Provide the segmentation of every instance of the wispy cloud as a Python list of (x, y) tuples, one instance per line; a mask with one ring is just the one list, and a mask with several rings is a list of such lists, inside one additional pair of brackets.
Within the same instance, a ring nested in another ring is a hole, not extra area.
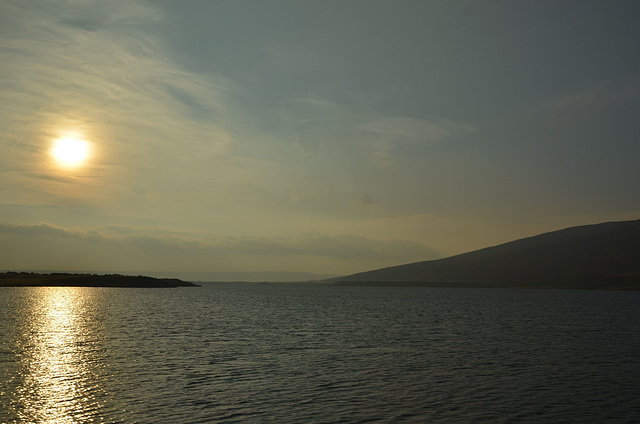
[[(166, 166), (167, 158), (177, 161), (190, 157), (199, 159), (219, 156), (227, 151), (232, 138), (222, 124), (231, 115), (227, 99), (234, 84), (218, 76), (193, 74), (176, 65), (158, 27), (164, 18), (162, 12), (149, 3), (129, 1), (103, 2), (4, 2), (0, 7), (6, 26), (0, 42), (0, 82), (3, 86), (1, 127), (7, 147), (0, 163), (32, 173), (52, 172), (46, 151), (53, 138), (72, 132), (80, 134), (92, 141), (98, 161), (90, 178), (85, 175), (84, 188), (75, 184), (75, 191), (95, 191), (92, 182), (101, 181), (102, 185), (154, 184), (147, 171), (156, 166)], [(46, 192), (52, 186), (39, 182), (28, 185), (20, 184), (20, 188)], [(4, 184), (15, 183), (4, 177)]]
[(315, 67), (322, 66), (323, 62), (321, 57), (313, 51), (298, 44), (277, 42), (271, 39), (265, 41), (262, 47), (263, 51), (268, 55), (269, 59), (268, 61), (269, 65), (275, 68), (280, 72), (303, 72), (308, 71)]
[(399, 146), (408, 144), (419, 145), (424, 148), (444, 140), (454, 134), (462, 132), (475, 132), (476, 128), (468, 123), (458, 122), (440, 117), (423, 117), (419, 118), (397, 117), (383, 117), (363, 123), (359, 128), (362, 132), (363, 142), (370, 147), (372, 156), (376, 164), (383, 166), (391, 165), (395, 159), (394, 148)]
[(579, 109), (599, 107), (636, 100), (640, 97), (640, 76), (636, 75), (631, 77), (607, 80), (591, 86), (580, 91), (574, 92), (552, 100), (551, 102), (553, 110)]

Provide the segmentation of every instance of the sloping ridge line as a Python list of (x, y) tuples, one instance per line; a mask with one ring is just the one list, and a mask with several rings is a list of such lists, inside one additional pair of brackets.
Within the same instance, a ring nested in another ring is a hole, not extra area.
[(625, 286), (634, 283), (640, 288), (640, 220), (609, 222), (568, 228), (522, 239), (442, 259), (399, 265), (327, 280), (329, 282), (401, 282), (452, 283), (476, 285), (511, 286), (545, 286), (579, 288), (630, 288)]

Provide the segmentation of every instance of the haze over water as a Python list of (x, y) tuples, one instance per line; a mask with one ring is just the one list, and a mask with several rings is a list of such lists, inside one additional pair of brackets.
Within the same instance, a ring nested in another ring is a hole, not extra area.
[(0, 422), (76, 423), (87, 422), (160, 423), (263, 422), (346, 423), (369, 422), (576, 422), (636, 422), (640, 417), (640, 293), (538, 290), (337, 287), (288, 285), (275, 286), (218, 284), (186, 289), (35, 288), (0, 288)]

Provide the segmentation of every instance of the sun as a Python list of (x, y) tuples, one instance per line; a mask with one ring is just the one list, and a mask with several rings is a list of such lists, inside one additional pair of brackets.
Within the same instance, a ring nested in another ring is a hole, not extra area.
[(80, 166), (88, 159), (89, 153), (89, 143), (86, 141), (74, 138), (62, 138), (57, 140), (54, 144), (51, 152), (53, 156), (60, 165), (68, 167), (76, 167)]

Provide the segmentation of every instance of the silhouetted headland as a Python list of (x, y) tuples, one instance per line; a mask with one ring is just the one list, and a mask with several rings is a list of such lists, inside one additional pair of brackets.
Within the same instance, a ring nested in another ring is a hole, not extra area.
[(180, 280), (175, 278), (161, 278), (161, 279), (145, 276), (134, 276), (115, 274), (102, 275), (96, 274), (50, 273), (11, 272), (0, 273), (0, 287), (7, 286), (57, 286), (80, 287), (121, 287), (144, 288), (166, 288), (186, 286), (198, 286), (198, 285)]
[(323, 282), (341, 285), (372, 285), (458, 287), (537, 288), (622, 290), (640, 290), (640, 220), (613, 222), (568, 228), (442, 259), (426, 261), (391, 267), (330, 279)]

